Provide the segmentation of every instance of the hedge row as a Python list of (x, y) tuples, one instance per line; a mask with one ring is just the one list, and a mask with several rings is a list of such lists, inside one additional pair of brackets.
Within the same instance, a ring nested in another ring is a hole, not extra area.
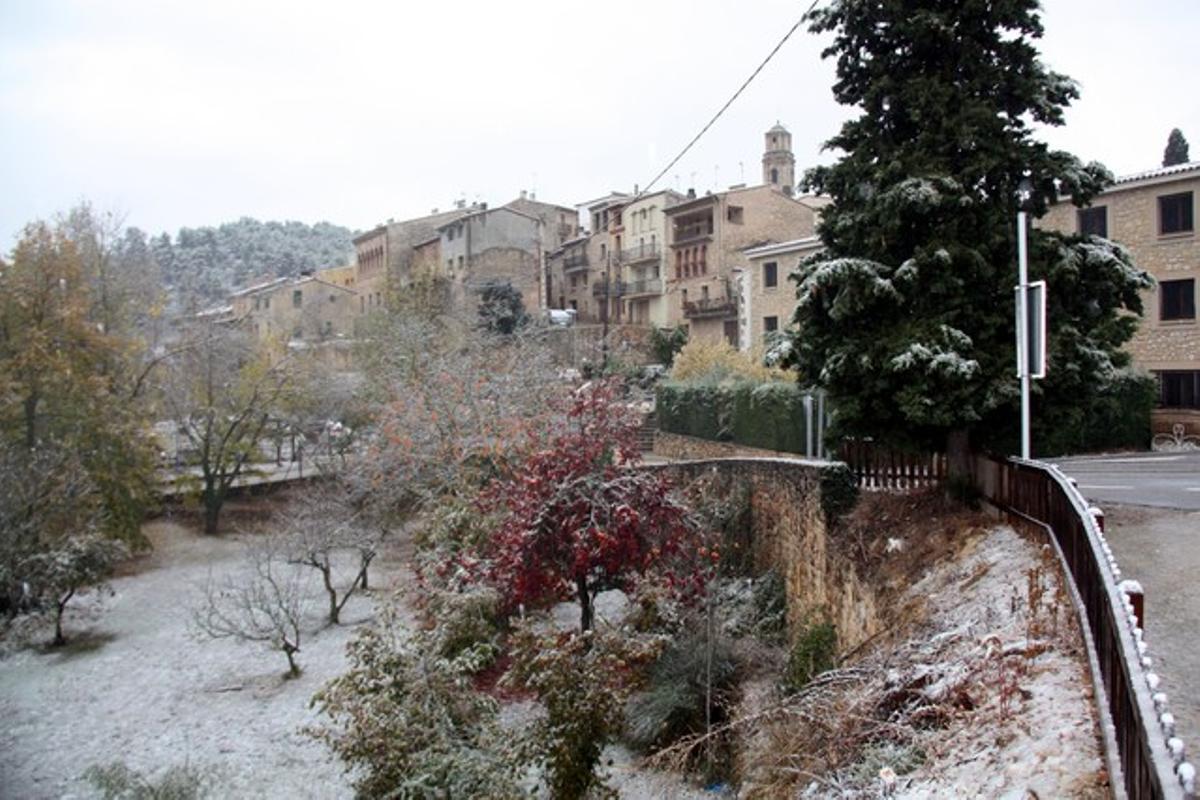
[[(657, 393), (657, 412), (659, 429), (667, 432), (716, 441), (730, 442), (749, 447), (804, 454), (808, 443), (807, 426), (809, 417), (805, 408), (806, 393), (797, 384), (780, 382), (766, 383), (740, 382), (731, 384), (715, 385), (667, 382), (660, 384)], [(814, 396), (812, 419), (814, 425), (816, 420), (816, 400)], [(817, 431), (813, 430), (812, 439), (815, 447)]]

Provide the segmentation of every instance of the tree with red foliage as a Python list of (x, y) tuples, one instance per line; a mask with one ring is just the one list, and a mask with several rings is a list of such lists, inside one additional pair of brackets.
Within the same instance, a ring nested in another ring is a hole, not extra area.
[(617, 400), (619, 387), (610, 381), (587, 384), (572, 395), (566, 414), (566, 430), (530, 449), (514, 468), (492, 482), (479, 497), (482, 507), (505, 509), (505, 516), (484, 549), (486, 581), (497, 588), (510, 611), (521, 605), (537, 605), (574, 598), (580, 605), (582, 631), (592, 629), (596, 594), (607, 589), (627, 589), (651, 567), (661, 567), (683, 552), (686, 538), (696, 530), (686, 508), (671, 498), (671, 485), (663, 475), (629, 468), (641, 458), (636, 439), (638, 421), (635, 413)]

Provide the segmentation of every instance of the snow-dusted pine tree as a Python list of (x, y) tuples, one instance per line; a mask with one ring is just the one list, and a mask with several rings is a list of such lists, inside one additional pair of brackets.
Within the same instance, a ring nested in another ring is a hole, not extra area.
[[(1075, 83), (1041, 64), (1034, 43), (1043, 33), (1035, 0), (913, 0), (903, 3), (839, 0), (812, 14), (811, 31), (834, 34), (824, 56), (837, 58), (836, 100), (860, 110), (826, 146), (845, 153), (834, 165), (808, 171), (806, 187), (833, 197), (819, 228), (825, 249), (800, 267), (792, 362), (804, 380), (826, 387), (835, 402), (839, 430), (904, 445), (947, 448), (960, 470), (970, 441), (980, 445), (1011, 433), (1019, 395), (1014, 373), (1014, 302), (1017, 195), (1023, 177), (1032, 184), (1026, 206), (1035, 218), (1062, 196), (1084, 206), (1112, 179), (1108, 170), (1034, 140), (1031, 126), (1063, 124), (1063, 109), (1078, 95)], [(1132, 335), (1137, 318), (1117, 313), (1122, 309), (1141, 312), (1138, 290), (1150, 285), (1122, 247), (1103, 239), (1035, 230), (1031, 232), (1031, 278), (1049, 280), (1052, 376), (1038, 385), (1043, 413), (1060, 404), (1081, 405), (1129, 361), (1118, 349)]]
[(1181, 130), (1175, 127), (1170, 133), (1164, 153), (1162, 166), (1166, 167), (1189, 162), (1189, 145)]

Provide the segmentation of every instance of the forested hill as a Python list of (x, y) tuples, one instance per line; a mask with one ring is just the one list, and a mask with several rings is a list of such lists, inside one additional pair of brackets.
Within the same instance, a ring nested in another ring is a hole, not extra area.
[(263, 222), (249, 217), (215, 227), (182, 228), (174, 238), (165, 233), (151, 239), (150, 246), (168, 287), (176, 297), (187, 305), (219, 300), (231, 290), (260, 277), (295, 275), (304, 270), (319, 269), (347, 263), (353, 250), (351, 239), (354, 234), (350, 229), (325, 222), (309, 225), (298, 222)]

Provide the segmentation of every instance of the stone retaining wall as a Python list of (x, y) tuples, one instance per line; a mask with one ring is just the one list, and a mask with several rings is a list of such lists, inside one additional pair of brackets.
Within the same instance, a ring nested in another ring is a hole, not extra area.
[(860, 576), (858, 568), (829, 534), (835, 520), (831, 518), (830, 470), (839, 479), (843, 478), (837, 468), (827, 462), (776, 458), (740, 458), (676, 462), (647, 468), (666, 470), (680, 486), (701, 480), (706, 482), (705, 491), (729, 498), (748, 492), (751, 519), (750, 544), (754, 568), (760, 572), (775, 568), (784, 579), (788, 603), (788, 628), (793, 640), (807, 624), (827, 620), (837, 626), (839, 650), (848, 651), (875, 634), (882, 628), (874, 591)]

